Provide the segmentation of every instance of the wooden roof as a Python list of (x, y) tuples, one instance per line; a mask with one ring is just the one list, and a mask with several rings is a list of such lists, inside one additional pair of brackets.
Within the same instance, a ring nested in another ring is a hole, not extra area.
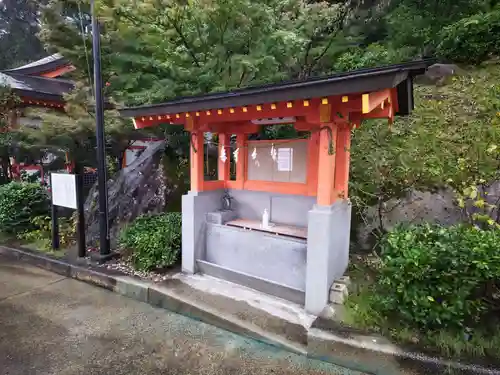
[(432, 65), (433, 60), (421, 60), (375, 68), (357, 70), (338, 74), (298, 81), (290, 81), (281, 83), (258, 86), (235, 90), (229, 92), (217, 93), (180, 98), (158, 104), (140, 106), (121, 109), (120, 112), (123, 116), (137, 118), (143, 116), (151, 116), (192, 112), (277, 102), (282, 102), (360, 93), (376, 92), (381, 90), (397, 88), (399, 107), (397, 114), (407, 114), (413, 107), (413, 99), (411, 82), (413, 77), (424, 73), (428, 66)]
[(28, 98), (36, 100), (63, 101), (63, 95), (71, 91), (74, 87), (73, 82), (64, 79), (50, 78), (13, 73), (3, 71), (5, 72), (0, 72), (0, 85), (4, 85), (13, 89), (15, 93), (23, 99)]
[(40, 76), (46, 76), (51, 73), (57, 71), (62, 68), (71, 66), (71, 63), (67, 60), (60, 54), (54, 54), (44, 58), (13, 69), (4, 70), (3, 73), (9, 73), (29, 75)]

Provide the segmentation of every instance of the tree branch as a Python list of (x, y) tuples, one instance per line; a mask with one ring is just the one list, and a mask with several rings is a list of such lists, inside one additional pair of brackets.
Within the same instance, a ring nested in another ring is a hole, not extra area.
[(171, 18), (167, 16), (167, 18), (170, 22), (174, 28), (181, 39), (182, 43), (184, 46), (188, 51), (188, 52), (191, 56), (194, 62), (197, 67), (200, 67), (200, 63), (194, 52), (188, 42), (185, 36), (182, 31), (182, 30), (177, 23), (173, 22)]
[(319, 55), (314, 58), (312, 63), (309, 67), (307, 74), (309, 76), (318, 63), (324, 56), (331, 47), (335, 38), (338, 34), (340, 30), (342, 30), (348, 14), (349, 5), (346, 5), (336, 18), (331, 25), (327, 26), (323, 31), (331, 33), (329, 40), (327, 44)]
[[(200, 68), (200, 62), (196, 55), (192, 49), (181, 29), (177, 23), (170, 17), (166, 14), (166, 18), (170, 25), (173, 27), (180, 38), (182, 43), (187, 50), (196, 66)], [(142, 27), (146, 24), (156, 24), (158, 23), (163, 26), (167, 26), (162, 21), (158, 21), (150, 17), (148, 17), (141, 19), (139, 17), (130, 15), (130, 14), (123, 12), (117, 13), (130, 21), (138, 27)]]
[(300, 70), (299, 77), (300, 78), (306, 78), (304, 77), (303, 76), (304, 72), (307, 68), (308, 64), (309, 54), (313, 44), (313, 38), (312, 36), (310, 40), (308, 43), (304, 57), (304, 60), (303, 65)]
[(335, 37), (336, 37), (337, 33), (335, 33), (330, 39), (328, 43), (323, 50), (317, 57), (313, 59), (313, 63), (310, 65), (308, 70), (307, 75), (310, 76), (314, 68), (317, 64), (321, 58), (323, 58), (327, 51), (330, 49)]
[(239, 82), (237, 86), (238, 88), (241, 87), (243, 80), (246, 74), (246, 70), (247, 69), (243, 68), (243, 71), (240, 77), (240, 78)]

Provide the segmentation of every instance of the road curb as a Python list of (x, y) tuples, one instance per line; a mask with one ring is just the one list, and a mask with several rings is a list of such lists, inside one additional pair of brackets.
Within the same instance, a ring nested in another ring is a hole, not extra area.
[(307, 332), (307, 346), (287, 340), (283, 337), (265, 330), (253, 324), (243, 321), (232, 315), (223, 313), (212, 307), (186, 297), (163, 285), (151, 283), (116, 271), (73, 264), (25, 249), (14, 248), (0, 245), (0, 254), (18, 259), (52, 272), (112, 291), (123, 296), (180, 314), (249, 338), (298, 354), (306, 355), (311, 358), (318, 359), (355, 370), (375, 375), (430, 375), (447, 373), (465, 375), (500, 375), (500, 369), (460, 363), (405, 350), (381, 337), (364, 335), (355, 331), (349, 332), (339, 329), (322, 327), (319, 317)]
[(317, 322), (324, 318), (318, 317), (308, 332), (308, 353), (313, 356), (338, 365), (362, 372), (378, 375), (425, 375), (444, 374), (477, 375), (500, 375), (500, 369), (493, 366), (486, 366), (482, 364), (472, 364), (449, 359), (420, 352), (416, 349), (406, 349), (377, 334), (363, 333), (359, 330), (342, 327), (331, 326), (327, 328), (322, 328), (326, 325)]

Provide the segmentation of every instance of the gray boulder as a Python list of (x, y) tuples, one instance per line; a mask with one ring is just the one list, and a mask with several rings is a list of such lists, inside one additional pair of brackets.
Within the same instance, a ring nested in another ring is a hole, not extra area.
[[(163, 142), (148, 147), (132, 164), (118, 172), (108, 183), (108, 195), (109, 227), (111, 246), (115, 248), (120, 229), (131, 221), (143, 214), (151, 214), (164, 212), (167, 198), (171, 190), (167, 185), (163, 163), (165, 143)], [(99, 214), (98, 199), (99, 195), (96, 182), (89, 193), (85, 202), (86, 238), (87, 246), (97, 246), (99, 239)]]

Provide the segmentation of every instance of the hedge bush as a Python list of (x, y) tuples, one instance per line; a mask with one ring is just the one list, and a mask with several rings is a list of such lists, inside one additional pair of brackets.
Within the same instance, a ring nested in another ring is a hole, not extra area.
[(408, 228), (399, 228), (388, 234), (382, 245), (382, 262), (379, 276), (373, 296), (375, 309), (384, 316), (399, 320), (403, 324), (421, 329), (456, 328), (471, 327), (485, 315), (498, 300), (494, 293), (500, 280), (500, 230), (485, 231), (468, 226), (455, 226), (447, 228), (425, 224)]
[(14, 233), (23, 232), (28, 230), (35, 229), (34, 225), (32, 221), (35, 217), (48, 215), (49, 211), (50, 203), (46, 189), (39, 184), (35, 183), (11, 182), (0, 187), (0, 231), (7, 233)]
[(486, 59), (491, 55), (500, 55), (500, 8), (488, 13), (481, 13), (468, 18), (463, 19), (443, 29), (441, 33), (441, 41), (437, 48), (438, 52), (441, 56), (457, 62), (478, 63)]
[(136, 269), (144, 271), (167, 267), (175, 264), (178, 259), (181, 247), (181, 227), (182, 225), (181, 214), (177, 212), (170, 212), (161, 215), (151, 216), (142, 216), (138, 218), (129, 226), (122, 231), (119, 242), (122, 248), (131, 251), (131, 259), (133, 264)]

